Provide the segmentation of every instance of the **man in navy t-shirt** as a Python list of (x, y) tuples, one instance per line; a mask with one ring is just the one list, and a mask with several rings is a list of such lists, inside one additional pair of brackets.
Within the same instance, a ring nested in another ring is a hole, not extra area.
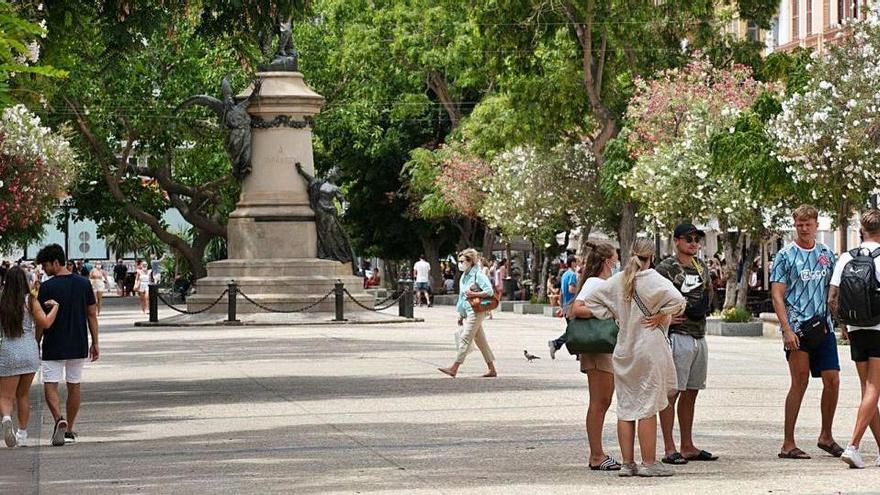
[[(74, 425), (80, 405), (80, 383), (83, 366), (87, 358), (94, 362), (99, 356), (97, 311), (96, 300), (89, 281), (80, 275), (71, 273), (65, 266), (66, 256), (60, 245), (52, 244), (41, 249), (36, 258), (36, 262), (42, 265), (45, 272), (52, 277), (41, 285), (38, 298), (41, 303), (51, 300), (57, 301), (59, 308), (54, 324), (42, 332), (41, 346), (42, 372), (46, 402), (55, 420), (55, 425), (51, 442), (53, 446), (61, 446), (75, 441)], [(58, 385), (63, 380), (67, 383), (66, 418), (61, 412)], [(89, 346), (89, 333), (92, 337)]]
[[(563, 315), (566, 315), (571, 304), (577, 295), (578, 273), (579, 259), (574, 255), (569, 255), (567, 259), (567, 264), (568, 268), (561, 278), (561, 310)], [(555, 359), (555, 354), (566, 342), (564, 332), (561, 336), (548, 342), (551, 359)]]

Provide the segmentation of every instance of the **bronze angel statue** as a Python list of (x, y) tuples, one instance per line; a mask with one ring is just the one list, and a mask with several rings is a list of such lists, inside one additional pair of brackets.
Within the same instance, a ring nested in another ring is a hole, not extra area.
[(226, 150), (232, 163), (232, 175), (240, 182), (251, 172), (251, 118), (246, 109), (252, 100), (258, 97), (263, 80), (259, 79), (254, 83), (254, 88), (249, 97), (237, 103), (228, 76), (225, 76), (221, 84), (222, 100), (208, 95), (198, 95), (192, 96), (183, 101), (175, 110), (176, 113), (191, 105), (200, 105), (210, 108), (218, 116), (221, 126), (227, 131), (226, 142)]
[(295, 165), (297, 172), (307, 181), (307, 189), (311, 207), (315, 214), (317, 234), (317, 257), (323, 259), (330, 259), (345, 263), (351, 262), (353, 273), (357, 274), (355, 258), (348, 235), (344, 230), (339, 220), (334, 200), (344, 201), (340, 188), (331, 181), (336, 176), (332, 172), (327, 181), (315, 177), (305, 171), (298, 161)]

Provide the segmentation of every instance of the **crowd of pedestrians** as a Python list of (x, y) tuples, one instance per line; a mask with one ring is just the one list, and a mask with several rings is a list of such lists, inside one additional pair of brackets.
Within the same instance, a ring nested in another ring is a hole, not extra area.
[[(588, 464), (591, 470), (618, 472), (620, 476), (673, 476), (675, 465), (717, 461), (720, 457), (695, 445), (694, 428), (699, 392), (707, 387), (709, 348), (706, 338), (707, 316), (720, 305), (714, 296), (721, 282), (721, 265), (716, 259), (704, 260), (698, 257), (706, 234), (692, 224), (683, 223), (673, 229), (674, 254), (658, 262), (653, 242), (638, 238), (627, 255), (625, 269), (620, 272), (619, 252), (608, 243), (587, 243), (585, 257), (567, 256), (560, 278), (547, 277), (547, 295), (555, 294), (566, 322), (581, 318), (614, 319), (618, 328), (616, 345), (612, 353), (584, 353), (577, 355), (581, 372), (587, 375), (589, 401), (585, 422), (589, 451)], [(866, 466), (859, 447), (868, 429), (880, 445), (880, 210), (870, 210), (861, 215), (862, 244), (837, 258), (831, 249), (817, 240), (818, 210), (805, 204), (792, 211), (796, 237), (774, 257), (770, 278), (772, 304), (780, 322), (781, 351), (786, 360), (792, 382), (784, 403), (784, 425), (778, 458), (806, 460), (812, 457), (795, 442), (796, 421), (811, 377), (822, 379), (821, 422), (816, 447), (858, 469)], [(474, 346), (481, 351), (490, 371), (483, 376), (494, 377), (498, 375), (483, 326), (488, 312), (480, 312), (474, 300), (486, 301), (502, 288), (502, 263), (482, 263), (478, 253), (470, 248), (460, 254), (461, 287), (456, 308), (458, 313), (457, 356), (452, 366), (439, 370), (453, 378)], [(839, 395), (840, 371), (835, 323), (843, 325), (842, 336), (850, 341), (850, 350), (861, 384), (861, 397), (854, 429), (845, 449), (835, 441), (832, 430)], [(620, 462), (607, 452), (602, 441), (605, 418), (616, 394)], [(548, 342), (551, 358), (567, 343), (565, 334)], [(662, 455), (657, 457), (658, 422), (664, 445)], [(639, 440), (641, 463), (634, 460), (634, 441)], [(674, 438), (674, 422), (678, 421), (680, 438)], [(524, 352), (530, 361), (539, 357)], [(873, 463), (880, 467), (880, 455)]]

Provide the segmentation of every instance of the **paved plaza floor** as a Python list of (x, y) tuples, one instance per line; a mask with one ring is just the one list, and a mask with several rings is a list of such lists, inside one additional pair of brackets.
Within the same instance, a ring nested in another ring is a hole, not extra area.
[[(789, 380), (780, 343), (774, 339), (710, 337), (710, 386), (698, 399), (696, 427), (698, 445), (721, 456), (720, 461), (676, 467), (676, 477), (664, 479), (625, 479), (587, 469), (584, 417), (587, 400), (586, 381), (575, 360), (563, 352), (550, 361), (545, 342), (561, 333), (560, 319), (499, 313), (485, 327), (498, 360), (499, 379), (479, 379), (484, 370), (479, 353), (472, 354), (455, 380), (440, 374), (435, 368), (452, 364), (455, 317), (452, 308), (416, 309), (424, 323), (366, 326), (166, 328), (133, 327), (133, 322), (144, 317), (133, 307), (112, 306), (102, 316), (102, 359), (86, 368), (83, 389), (84, 404), (77, 427), (81, 439), (75, 445), (48, 447), (52, 420), (35, 385), (30, 433), (37, 446), (0, 450), (0, 493), (81, 493), (387, 493), (424, 494), (519, 493), (745, 494), (880, 493), (880, 467), (854, 471), (817, 449), (820, 383), (812, 381), (799, 422), (799, 446), (815, 456), (811, 461), (777, 460), (782, 430), (782, 404)], [(849, 439), (858, 400), (858, 381), (846, 348), (841, 348), (842, 384), (835, 434), (841, 445)], [(612, 405), (605, 433), (606, 448), (618, 457)], [(870, 434), (863, 447), (872, 463), (877, 447)], [(524, 348), (543, 358), (531, 364), (523, 356)]]

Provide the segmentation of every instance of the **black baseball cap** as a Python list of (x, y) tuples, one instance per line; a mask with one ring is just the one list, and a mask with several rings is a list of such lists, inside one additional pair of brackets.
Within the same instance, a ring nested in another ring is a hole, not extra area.
[(686, 235), (695, 233), (702, 237), (705, 237), (705, 232), (699, 229), (692, 224), (688, 223), (678, 224), (675, 228), (673, 236), (676, 238), (680, 238)]

